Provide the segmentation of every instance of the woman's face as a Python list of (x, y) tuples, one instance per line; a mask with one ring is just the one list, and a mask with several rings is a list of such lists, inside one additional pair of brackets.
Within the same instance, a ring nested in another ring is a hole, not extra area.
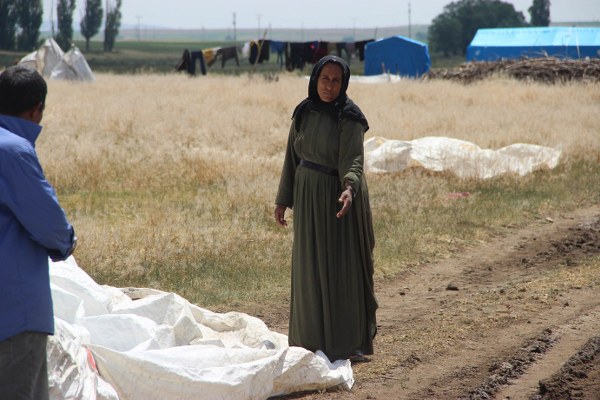
[(329, 103), (335, 100), (339, 96), (342, 84), (343, 74), (342, 68), (338, 65), (333, 63), (327, 63), (322, 68), (317, 81), (317, 92), (321, 101)]

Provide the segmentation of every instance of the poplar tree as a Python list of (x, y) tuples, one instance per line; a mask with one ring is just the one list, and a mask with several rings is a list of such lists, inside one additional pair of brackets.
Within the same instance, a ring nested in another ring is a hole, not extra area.
[(98, 33), (102, 22), (103, 13), (102, 4), (102, 0), (85, 0), (85, 9), (83, 17), (80, 23), (81, 32), (82, 36), (86, 39), (86, 51), (89, 51), (89, 43), (91, 38)]
[(531, 22), (530, 22), (532, 26), (549, 26), (550, 22), (550, 0), (533, 0), (532, 6), (528, 10), (530, 14), (531, 18)]
[(34, 50), (38, 45), (41, 23), (42, 25), (43, 7), (42, 0), (19, 0), (14, 3), (15, 5), (16, 19), (18, 27), (17, 42), (17, 49), (27, 51)]
[(116, 3), (111, 7), (107, 4), (107, 11), (105, 25), (104, 47), (104, 51), (110, 52), (113, 50), (119, 30), (121, 22), (121, 10), (122, 0), (116, 0)]
[(15, 45), (16, 37), (15, 3), (16, 0), (0, 0), (0, 49), (9, 50), (13, 50)]
[(71, 47), (73, 36), (73, 15), (76, 5), (76, 0), (59, 0), (57, 6), (57, 11), (58, 33), (55, 39), (59, 46), (66, 51)]

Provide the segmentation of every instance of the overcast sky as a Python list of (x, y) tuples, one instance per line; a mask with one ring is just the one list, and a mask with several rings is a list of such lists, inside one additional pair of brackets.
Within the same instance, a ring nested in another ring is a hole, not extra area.
[[(409, 25), (409, 7), (410, 6), (410, 24), (429, 24), (451, 0), (364, 0), (360, 1), (322, 0), (204, 0), (123, 0), (122, 11), (122, 26), (134, 26), (138, 25), (171, 28), (196, 29), (229, 28), (233, 26), (234, 12), (237, 29), (250, 28), (350, 28), (371, 28), (404, 25)], [(600, 0), (551, 0), (551, 22), (581, 22), (596, 21), (600, 24)], [(534, 0), (514, 0), (509, 2), (529, 20), (530, 16), (527, 10)], [(74, 14), (75, 25), (77, 31), (86, 0), (77, 0), (77, 7)], [(44, 22), (50, 21), (50, 12), (52, 3), (56, 9), (57, 0), (44, 0)]]

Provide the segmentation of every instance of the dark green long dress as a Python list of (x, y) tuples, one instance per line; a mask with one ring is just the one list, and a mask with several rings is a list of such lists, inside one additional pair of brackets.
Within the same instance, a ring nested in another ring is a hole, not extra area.
[[(294, 216), (293, 220), (294, 236), (292, 262), (291, 303), (289, 327), (289, 346), (300, 346), (312, 351), (321, 350), (332, 360), (348, 358), (357, 351), (367, 354), (373, 354), (373, 340), (376, 330), (375, 312), (377, 305), (374, 294), (372, 253), (374, 240), (366, 180), (363, 174), (364, 148), (364, 127), (359, 122), (348, 119), (337, 120), (327, 113), (307, 109), (302, 118), (297, 132), (292, 122), (276, 204), (293, 208)], [(345, 182), (352, 184), (355, 196), (349, 213), (338, 219), (336, 214), (342, 206), (338, 201)], [(299, 164), (302, 159), (338, 170), (339, 176), (334, 176)]]

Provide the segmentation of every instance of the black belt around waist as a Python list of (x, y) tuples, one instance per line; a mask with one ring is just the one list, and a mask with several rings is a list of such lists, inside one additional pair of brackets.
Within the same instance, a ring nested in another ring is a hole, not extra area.
[(301, 160), (300, 165), (308, 168), (313, 169), (318, 171), (332, 176), (339, 177), (339, 175), (338, 170), (325, 166), (305, 160)]

